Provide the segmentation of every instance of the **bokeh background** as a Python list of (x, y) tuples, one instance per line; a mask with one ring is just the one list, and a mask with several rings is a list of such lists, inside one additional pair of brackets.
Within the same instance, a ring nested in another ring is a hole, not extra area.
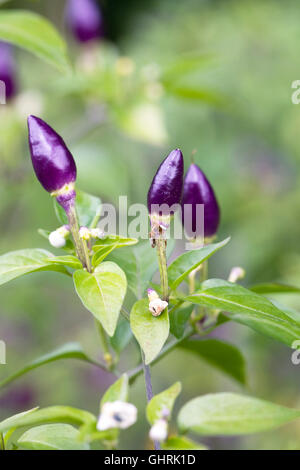
[[(231, 243), (210, 262), (210, 276), (227, 278), (231, 266), (242, 265), (247, 273), (244, 283), (248, 286), (261, 281), (280, 281), (300, 286), (300, 180), (300, 106), (291, 103), (292, 81), (299, 79), (300, 8), (298, 0), (202, 0), (151, 0), (104, 0), (100, 2), (105, 21), (106, 36), (92, 52), (74, 43), (64, 23), (64, 0), (10, 1), (4, 8), (23, 8), (39, 12), (53, 22), (67, 40), (76, 73), (68, 78), (20, 48), (15, 50), (18, 67), (19, 94), (14, 101), (0, 108), (0, 253), (27, 247), (50, 247), (37, 233), (38, 228), (51, 230), (57, 227), (52, 201), (33, 176), (28, 150), (26, 131), (26, 115), (39, 114), (64, 136), (78, 164), (78, 187), (102, 197), (102, 201), (116, 203), (119, 195), (127, 194), (131, 203), (145, 201), (148, 188), (156, 168), (170, 149), (180, 147), (183, 151), (187, 168), (192, 154), (215, 188), (222, 210), (219, 240), (231, 234)], [(99, 356), (99, 347), (92, 317), (83, 308), (68, 279), (58, 275), (43, 273), (30, 275), (2, 287), (0, 294), (0, 338), (7, 342), (7, 366), (0, 366), (0, 378), (22, 367), (26, 362), (69, 341), (79, 341), (92, 356)], [(97, 413), (100, 395), (114, 379), (108, 374), (73, 361), (61, 361), (37, 370), (0, 392), (0, 419), (37, 405), (44, 406), (63, 404), (85, 408)], [(239, 347), (247, 361), (248, 387), (243, 391), (287, 406), (300, 407), (300, 368), (291, 364), (291, 350), (243, 327), (229, 324), (216, 333)], [(176, 408), (188, 399), (203, 393), (242, 390), (237, 385), (191, 354), (175, 351), (153, 368), (154, 391), (159, 392), (181, 378), (184, 390)], [(300, 449), (300, 425), (296, 423), (272, 432), (238, 438), (203, 439), (214, 449)], [(139, 378), (131, 392), (131, 400), (140, 407), (139, 423), (122, 435), (121, 447), (141, 449), (147, 445), (147, 429), (143, 414), (145, 399), (143, 379)], [(138, 362), (138, 351), (133, 344), (122, 353), (121, 362), (123, 370)], [(282, 296), (275, 299), (295, 308), (300, 308), (299, 296)]]

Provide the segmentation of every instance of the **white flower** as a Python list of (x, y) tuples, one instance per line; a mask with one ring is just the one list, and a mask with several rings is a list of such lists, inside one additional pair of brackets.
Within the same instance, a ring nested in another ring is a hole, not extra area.
[(132, 404), (120, 401), (114, 401), (105, 403), (102, 408), (97, 425), (97, 429), (100, 431), (104, 431), (108, 429), (115, 428), (125, 429), (129, 427), (135, 423), (137, 419), (137, 408)]
[(99, 228), (93, 228), (95, 229), (91, 229), (90, 232), (92, 238), (97, 238), (101, 239), (105, 236), (103, 231)]
[(70, 233), (68, 227), (69, 226), (63, 226), (50, 233), (48, 238), (49, 242), (53, 247), (57, 248), (61, 248), (65, 246), (66, 244), (66, 238), (69, 234)]
[(244, 269), (240, 267), (236, 267), (232, 268), (229, 276), (228, 281), (234, 283), (239, 280), (244, 278), (246, 273)]
[(151, 428), (150, 431), (149, 435), (152, 440), (162, 442), (166, 440), (168, 435), (168, 424), (166, 420), (164, 419), (158, 419)]
[(91, 234), (90, 230), (86, 227), (80, 227), (79, 234), (80, 238), (87, 241), (90, 240), (91, 236)]
[(168, 304), (169, 303), (160, 299), (155, 299), (149, 303), (149, 309), (153, 316), (160, 316), (163, 311), (167, 308)]

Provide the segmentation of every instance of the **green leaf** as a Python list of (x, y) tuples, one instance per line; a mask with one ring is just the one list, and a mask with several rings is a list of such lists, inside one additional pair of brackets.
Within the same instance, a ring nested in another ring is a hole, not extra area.
[(263, 334), (278, 340), (290, 346), (295, 339), (299, 339), (300, 335), (300, 324), (295, 321), (271, 303), (268, 299), (249, 290), (239, 285), (225, 281), (216, 279), (211, 279), (202, 284), (201, 290), (192, 295), (188, 296), (184, 300), (194, 303), (223, 310), (230, 313), (231, 320), (246, 325)]
[(221, 340), (213, 339), (205, 339), (201, 340), (186, 340), (178, 344), (178, 347), (197, 355), (206, 361), (243, 385), (246, 385), (245, 361), (240, 351), (234, 346)]
[(109, 262), (104, 262), (96, 268), (94, 272), (90, 273), (84, 270), (79, 270), (74, 273), (74, 282), (76, 291), (85, 307), (90, 311), (103, 326), (109, 336), (113, 336), (116, 328), (120, 311), (125, 297), (127, 286), (126, 277), (124, 273), (115, 263)]
[(55, 350), (36, 359), (12, 375), (5, 379), (0, 382), (0, 388), (5, 386), (22, 376), (28, 373), (33, 370), (42, 366), (59, 360), (70, 359), (75, 359), (87, 362), (93, 365), (97, 365), (97, 363), (87, 356), (83, 350), (80, 344), (76, 343), (68, 343), (63, 346)]
[(188, 321), (190, 317), (194, 307), (191, 305), (187, 305), (186, 303), (186, 306), (174, 310), (169, 312), (170, 322), (170, 330), (173, 335), (178, 339), (182, 338), (184, 334), (186, 324)]
[[(76, 209), (79, 221), (80, 226), (92, 227), (93, 222), (99, 218), (101, 214), (101, 200), (97, 197), (89, 194), (80, 190), (76, 189)], [(68, 224), (68, 220), (64, 210), (57, 202), (54, 198), (54, 206), (56, 214), (58, 219), (61, 224)]]
[(87, 423), (96, 423), (96, 417), (87, 411), (65, 406), (54, 406), (49, 408), (29, 410), (31, 411), (13, 416), (5, 420), (0, 423), (0, 432), (3, 433), (12, 428), (17, 429), (22, 427), (37, 426), (41, 424), (54, 423), (58, 423), (56, 422), (71, 424), (80, 426)]
[(48, 259), (49, 262), (59, 264), (64, 266), (69, 267), (73, 269), (82, 269), (82, 264), (77, 257), (69, 255), (65, 255), (67, 256), (58, 256), (51, 258)]
[(135, 303), (131, 311), (130, 318), (130, 323), (132, 331), (134, 335), (141, 347), (145, 355), (145, 361), (147, 365), (159, 354), (169, 335), (169, 318), (167, 309), (158, 317), (154, 317), (149, 310), (149, 305), (148, 300), (144, 299)]
[(89, 450), (89, 445), (78, 441), (79, 437), (79, 431), (71, 425), (65, 424), (51, 424), (40, 426), (27, 430), (17, 441), (19, 448), (27, 450)]
[(205, 261), (209, 258), (216, 252), (223, 247), (229, 242), (230, 238), (228, 238), (223, 241), (215, 244), (208, 245), (196, 250), (192, 250), (185, 253), (180, 256), (169, 266), (168, 270), (168, 274), (169, 282), (171, 290), (176, 289), (181, 283), (192, 271), (198, 267)]
[(151, 425), (153, 424), (158, 420), (162, 418), (165, 410), (168, 412), (168, 418), (170, 418), (174, 405), (176, 399), (180, 393), (182, 388), (180, 382), (176, 382), (176, 383), (166, 390), (156, 395), (152, 398), (148, 404), (146, 409), (146, 413), (148, 421)]
[(95, 254), (92, 259), (93, 266), (99, 265), (110, 253), (117, 248), (134, 245), (139, 241), (136, 239), (120, 237), (116, 235), (110, 235), (105, 238), (97, 241), (93, 246), (93, 250)]
[(251, 287), (251, 291), (263, 295), (282, 293), (300, 293), (300, 288), (293, 286), (283, 284), (279, 283), (262, 283)]
[(0, 39), (10, 42), (27, 50), (53, 66), (64, 72), (70, 71), (70, 65), (68, 60), (66, 43), (51, 23), (46, 19), (35, 13), (23, 10), (14, 10), (6, 11), (2, 10), (0, 13)]
[(209, 435), (241, 435), (270, 430), (278, 427), (300, 417), (300, 411), (255, 398), (229, 393), (217, 393), (195, 398), (184, 405), (180, 411), (178, 417), (178, 425), (183, 432), (192, 431), (202, 434)]
[(126, 402), (128, 399), (129, 388), (128, 385), (128, 378), (127, 374), (123, 374), (113, 385), (108, 388), (101, 400), (100, 406), (100, 410), (104, 404), (104, 403), (108, 402), (121, 401)]
[(162, 444), (162, 445), (163, 450), (207, 450), (207, 447), (204, 445), (193, 441), (184, 436), (170, 436), (166, 442)]
[(165, 86), (166, 91), (173, 96), (188, 101), (195, 103), (199, 102), (208, 104), (209, 105), (223, 108), (228, 103), (228, 99), (220, 93), (214, 90), (203, 88), (197, 88), (187, 85), (174, 85), (169, 82)]
[(56, 271), (69, 275), (68, 271), (61, 265), (49, 262), (49, 258), (55, 256), (51, 253), (42, 249), (25, 249), (7, 253), (1, 256), (0, 257), (0, 285), (4, 284), (23, 275), (39, 271)]
[[(140, 241), (137, 245), (129, 247), (125, 250), (120, 250), (109, 255), (109, 259), (117, 263), (126, 273), (129, 288), (133, 293), (137, 299), (141, 299), (143, 296), (154, 274), (158, 269), (157, 254), (155, 249), (151, 248), (149, 241)], [(168, 240), (167, 253), (169, 257), (174, 247), (174, 240)]]
[(123, 318), (122, 317), (119, 321), (113, 337), (110, 338), (110, 343), (113, 349), (119, 354), (124, 350), (129, 343), (132, 338), (132, 334), (129, 322)]

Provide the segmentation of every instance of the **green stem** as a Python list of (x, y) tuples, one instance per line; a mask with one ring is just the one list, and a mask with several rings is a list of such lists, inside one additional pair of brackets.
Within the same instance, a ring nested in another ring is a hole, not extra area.
[(92, 272), (92, 268), (90, 258), (89, 252), (87, 244), (88, 243), (84, 240), (82, 240), (82, 244), (85, 258), (87, 271), (91, 273)]
[(5, 445), (4, 438), (2, 433), (0, 433), (0, 450), (5, 450)]
[(79, 226), (76, 211), (75, 204), (72, 204), (66, 212), (67, 215), (70, 228), (74, 242), (76, 251), (76, 253), (83, 266), (87, 269), (88, 269), (89, 262), (86, 256), (82, 240), (80, 239), (79, 232)]
[(113, 362), (113, 358), (111, 354), (107, 337), (107, 335), (101, 323), (97, 320), (94, 321), (96, 321), (96, 325), (100, 339), (101, 342), (104, 355), (104, 359), (107, 365), (108, 370), (110, 371), (112, 370)]
[(160, 238), (156, 240), (156, 245), (157, 249), (158, 259), (160, 275), (161, 287), (163, 300), (168, 301), (169, 294), (168, 281), (167, 267), (166, 248), (166, 240), (162, 238)]

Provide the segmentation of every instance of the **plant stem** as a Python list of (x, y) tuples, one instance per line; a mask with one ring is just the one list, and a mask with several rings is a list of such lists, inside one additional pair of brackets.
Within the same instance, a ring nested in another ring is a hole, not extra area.
[(104, 359), (107, 365), (108, 370), (111, 371), (113, 364), (113, 358), (110, 351), (107, 336), (101, 323), (97, 320), (96, 321), (96, 325), (99, 335), (101, 342), (104, 355)]
[(2, 433), (0, 433), (0, 450), (5, 450), (5, 445), (4, 438)]
[(156, 241), (156, 245), (157, 249), (158, 259), (160, 275), (161, 287), (163, 300), (168, 301), (169, 292), (168, 283), (167, 265), (166, 250), (166, 240), (162, 238), (158, 238)]
[[(150, 368), (145, 362), (145, 357), (143, 352), (141, 349), (142, 363), (142, 367), (144, 374), (145, 383), (146, 389), (147, 402), (149, 403), (153, 397), (153, 392), (151, 378)], [(154, 441), (154, 446), (155, 450), (160, 450), (160, 445), (158, 441)]]
[(80, 239), (79, 232), (79, 226), (76, 212), (75, 203), (72, 203), (66, 212), (68, 219), (70, 228), (75, 245), (76, 253), (82, 264), (86, 269), (88, 269), (89, 263), (89, 256), (87, 260), (82, 240)]

